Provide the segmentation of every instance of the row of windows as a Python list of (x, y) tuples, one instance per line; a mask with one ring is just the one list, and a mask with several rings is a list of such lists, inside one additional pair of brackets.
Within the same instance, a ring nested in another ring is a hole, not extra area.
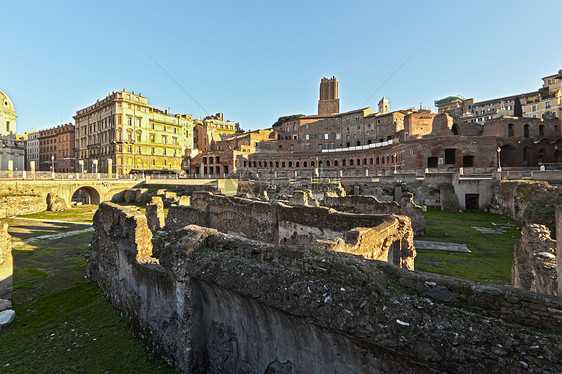
[(212, 164), (214, 160), (214, 163), (220, 163), (220, 158), (219, 156), (213, 157), (214, 156), (210, 156), (208, 157), (204, 157), (202, 158), (202, 162), (203, 164), (207, 164), (207, 160), (209, 164)]
[[(513, 137), (514, 135), (514, 125), (512, 124), (508, 124), (508, 137)], [(523, 130), (523, 136), (525, 137), (529, 137), (529, 132), (530, 126), (527, 124), (525, 124)], [(540, 125), (539, 128), (539, 136), (544, 136), (544, 125)]]
[[(119, 164), (115, 166), (131, 165), (135, 165), (133, 159), (129, 158), (124, 159), (118, 158)], [(177, 164), (172, 160), (162, 160), (162, 166), (167, 167), (173, 167)], [(149, 162), (150, 166), (157, 166), (157, 164), (156, 160), (152, 158)], [(144, 160), (138, 160), (136, 161), (137, 165), (142, 166), (144, 165)], [(159, 162), (158, 162), (159, 165), (161, 163)], [(121, 163), (126, 162), (123, 164)]]
[[(177, 155), (177, 149), (169, 150), (163, 147), (162, 151), (162, 155), (178, 156)], [(128, 145), (125, 149), (125, 153), (133, 153), (133, 147), (132, 145)], [(143, 154), (141, 146), (137, 146), (136, 149), (136, 154), (141, 155)], [(156, 148), (151, 148), (150, 150), (150, 154), (155, 155), (156, 153)], [(123, 148), (122, 145), (119, 145), (118, 150), (119, 148), (119, 152), (123, 152)]]
[(221, 169), (221, 166), (214, 166), (216, 167), (210, 166), (209, 167), (205, 166), (203, 168), (203, 174), (221, 174), (221, 170), (222, 170), (222, 173), (227, 174), (229, 173), (229, 169), (228, 165), (224, 165)]
[[(334, 160), (326, 160), (325, 163), (321, 160), (318, 161), (318, 166), (334, 167), (343, 166), (358, 166), (377, 165), (392, 164), (397, 161), (396, 155), (390, 155), (388, 156), (365, 158)], [(295, 167), (299, 168), (300, 167), (307, 168), (310, 163), (310, 167), (316, 167), (315, 161), (295, 161), (297, 162), (290, 161), (286, 162), (286, 161), (244, 161), (243, 163), (243, 167), (258, 168), (276, 168)]]
[[(328, 120), (321, 120), (316, 123), (319, 125), (328, 125)], [(371, 128), (374, 124), (375, 123), (367, 123), (367, 128)], [(290, 132), (291, 130), (291, 126), (287, 126), (286, 128), (286, 132)], [(304, 128), (309, 129), (310, 127), (310, 123), (306, 123)], [(297, 125), (292, 125), (292, 130), (295, 131), (297, 130)], [(334, 119), (330, 120), (330, 125), (334, 124)], [(357, 130), (361, 130), (361, 125), (357, 125)], [(380, 125), (381, 121), (379, 118), (376, 122)], [(356, 117), (356, 122), (359, 122), (360, 117)], [(340, 124), (340, 120), (338, 119), (337, 118), (337, 122), (338, 126)], [(347, 132), (349, 132), (351, 128), (347, 127)], [(347, 123), (349, 123), (349, 118), (347, 118)], [(396, 125), (396, 122), (394, 122), (394, 125)]]

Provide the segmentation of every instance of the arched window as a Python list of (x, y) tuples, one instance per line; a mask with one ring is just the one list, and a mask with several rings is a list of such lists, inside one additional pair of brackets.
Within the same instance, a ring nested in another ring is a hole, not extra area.
[(296, 163), (296, 167), (300, 167), (300, 163), (298, 160)]
[(539, 136), (544, 136), (544, 125), (540, 125), (539, 128)]
[(307, 161), (304, 161), (303, 163), (303, 167), (306, 167), (304, 168), (308, 167), (308, 165)]
[(529, 137), (529, 126), (530, 125), (526, 124), (524, 126), (524, 137)]
[(291, 168), (292, 166), (292, 161), (289, 161), (288, 163), (288, 167)]
[(326, 162), (326, 166), (329, 167), (330, 167), (330, 160), (327, 160)]
[(367, 165), (367, 160), (365, 157), (363, 160), (363, 165)]
[(513, 137), (514, 135), (514, 133), (513, 124), (508, 124), (508, 137)]
[(338, 164), (338, 160), (335, 160), (334, 162), (334, 166), (336, 166), (337, 168)]
[(372, 158), (370, 158), (370, 165), (373, 165), (374, 163), (374, 159)]
[(284, 169), (285, 165), (285, 161), (282, 161), (281, 167), (282, 166)]
[(377, 165), (380, 163), (379, 157), (376, 157), (375, 162)]
[(352, 166), (354, 165), (354, 160), (352, 159), (349, 160), (349, 165)]

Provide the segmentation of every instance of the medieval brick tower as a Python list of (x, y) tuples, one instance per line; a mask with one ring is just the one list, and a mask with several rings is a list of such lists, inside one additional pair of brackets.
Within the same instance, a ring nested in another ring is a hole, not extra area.
[(331, 79), (327, 78), (322, 78), (320, 86), (320, 98), (318, 104), (318, 115), (322, 116), (331, 114), (335, 114), (339, 113), (338, 83), (337, 78), (333, 76)]

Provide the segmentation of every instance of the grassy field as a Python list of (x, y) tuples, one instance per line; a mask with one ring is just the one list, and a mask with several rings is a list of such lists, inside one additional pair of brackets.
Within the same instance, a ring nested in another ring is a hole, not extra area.
[[(88, 244), (93, 233), (84, 233), (54, 240), (48, 239), (25, 243), (25, 239), (35, 236), (83, 229), (84, 225), (78, 225), (18, 220), (8, 219), (15, 246), (12, 251), (14, 259), (14, 281), (13, 308), (16, 312), (16, 320), (0, 333), (1, 346), (0, 353), (0, 372), (5, 373), (170, 373), (174, 372), (163, 361), (157, 358), (136, 339), (96, 285), (85, 278), (86, 260), (84, 256), (89, 253)], [(91, 221), (95, 207), (84, 206), (63, 212), (45, 212), (24, 217), (83, 222)]]
[(97, 205), (83, 205), (81, 206), (74, 206), (70, 209), (63, 211), (46, 211), (25, 215), (20, 217), (28, 218), (50, 220), (56, 220), (74, 222), (92, 222), (93, 216), (97, 209)]
[[(459, 253), (430, 250), (418, 250), (415, 265), (416, 269), (485, 283), (510, 284), (511, 280), (511, 268), (513, 257), (513, 248), (520, 235), (520, 227), (511, 219), (483, 212), (474, 212), (452, 213), (435, 210), (428, 210), (425, 215), (426, 225), (426, 239), (435, 238), (443, 241), (466, 244), (473, 253)], [(516, 225), (512, 228), (501, 228), (502, 233), (497, 234), (481, 233), (472, 227), (482, 227), (499, 230), (492, 223), (506, 223)], [(416, 239), (424, 239), (422, 236)]]

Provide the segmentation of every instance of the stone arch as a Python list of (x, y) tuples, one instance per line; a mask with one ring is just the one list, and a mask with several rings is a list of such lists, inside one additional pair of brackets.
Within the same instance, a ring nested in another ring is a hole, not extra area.
[(73, 191), (70, 197), (69, 207), (73, 200), (80, 201), (84, 204), (99, 205), (101, 202), (101, 196), (98, 190), (91, 186), (82, 186)]
[(523, 150), (523, 161), (525, 166), (530, 166), (532, 163), (532, 156), (531, 149), (529, 146), (525, 146)]
[(502, 145), (501, 148), (500, 158), (501, 164), (502, 167), (506, 167), (517, 166), (517, 165), (518, 156), (516, 148), (510, 145)]
[(545, 162), (545, 150), (544, 148), (540, 148), (537, 153), (537, 159), (539, 164), (541, 164)]

